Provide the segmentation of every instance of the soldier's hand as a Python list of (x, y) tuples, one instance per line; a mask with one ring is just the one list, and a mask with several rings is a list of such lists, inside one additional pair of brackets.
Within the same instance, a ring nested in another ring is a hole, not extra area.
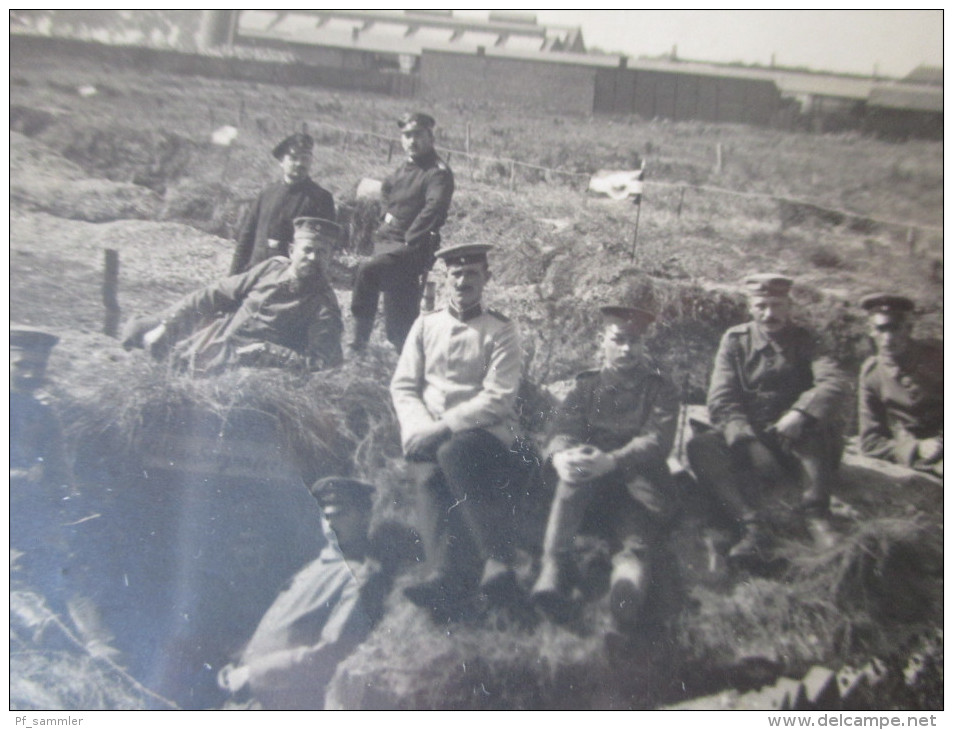
[(219, 672), (217, 676), (217, 680), (220, 688), (231, 693), (236, 693), (248, 682), (250, 672), (248, 666), (235, 666), (230, 664), (223, 667)]
[(615, 468), (614, 458), (597, 448), (592, 446), (584, 445), (559, 452), (553, 456), (553, 465), (560, 478), (569, 483), (579, 483), (594, 480)]
[(943, 457), (943, 443), (941, 438), (937, 437), (922, 439), (917, 442), (917, 454), (920, 460), (927, 463), (937, 461)]
[(451, 433), (449, 427), (440, 421), (434, 421), (432, 424), (410, 435), (407, 441), (405, 450), (407, 455), (422, 454), (431, 450), (447, 437)]
[(167, 328), (164, 322), (145, 334), (142, 339), (144, 349), (155, 357), (167, 334)]
[(797, 441), (801, 437), (804, 427), (808, 424), (809, 417), (800, 411), (790, 410), (783, 415), (771, 428), (778, 436), (789, 441)]

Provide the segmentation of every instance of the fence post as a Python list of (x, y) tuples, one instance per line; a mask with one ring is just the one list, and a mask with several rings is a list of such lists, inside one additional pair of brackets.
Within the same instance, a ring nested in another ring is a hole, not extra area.
[(722, 145), (720, 142), (716, 144), (716, 158), (715, 173), (720, 175), (722, 171), (723, 167), (723, 152)]
[(473, 169), (471, 153), (471, 126), (469, 121), (467, 121), (465, 131), (465, 151), (467, 156), (469, 177), (472, 181), (473, 178)]
[(515, 189), (515, 171), (516, 165), (514, 161), (510, 159), (510, 170), (509, 187), (511, 191)]
[(917, 241), (917, 229), (912, 226), (908, 228), (907, 235), (907, 243), (910, 256), (915, 253)]
[(677, 208), (677, 218), (681, 218), (680, 217), (682, 213), (683, 201), (685, 193), (685, 188), (684, 184), (680, 187), (679, 198)]
[(240, 97), (239, 114), (239, 127), (244, 127), (245, 121), (245, 105), (244, 96)]
[(387, 163), (390, 164), (392, 159), (393, 151), (394, 147), (394, 143), (391, 139), (388, 144), (388, 148)]
[(345, 132), (343, 146), (343, 150), (346, 154), (348, 151), (350, 138), (350, 134), (349, 132)]
[(117, 293), (118, 287), (119, 255), (116, 249), (104, 249), (104, 271), (102, 293), (105, 310), (103, 333), (110, 337), (116, 337), (120, 318), (120, 310)]

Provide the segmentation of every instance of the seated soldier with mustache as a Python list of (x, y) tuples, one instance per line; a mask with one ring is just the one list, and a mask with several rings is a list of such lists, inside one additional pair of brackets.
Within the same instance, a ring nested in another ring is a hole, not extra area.
[(728, 553), (729, 563), (754, 567), (766, 561), (767, 535), (764, 529), (765, 492), (793, 476), (801, 480), (800, 510), (805, 514), (816, 538), (831, 536), (825, 531), (833, 477), (843, 449), (841, 416), (850, 392), (846, 377), (833, 360), (821, 353), (814, 333), (792, 322), (791, 278), (775, 274), (749, 275), (744, 281), (752, 321), (731, 328), (723, 335), (715, 361), (706, 403), (715, 429), (695, 436), (687, 446), (688, 460), (700, 485), (713, 490), (716, 500), (739, 527), (739, 539)]

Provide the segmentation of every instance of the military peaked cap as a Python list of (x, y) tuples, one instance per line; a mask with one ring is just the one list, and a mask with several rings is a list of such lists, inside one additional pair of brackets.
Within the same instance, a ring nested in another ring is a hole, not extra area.
[(345, 505), (366, 508), (370, 508), (376, 488), (372, 485), (353, 478), (340, 476), (330, 476), (318, 480), (311, 486), (310, 491), (317, 501), (324, 507), (332, 505)]
[(793, 284), (793, 280), (786, 276), (780, 274), (770, 273), (764, 274), (755, 274), (746, 277), (743, 282), (748, 294), (755, 296), (782, 297), (787, 297)]
[(272, 153), (275, 158), (281, 160), (286, 154), (293, 153), (311, 152), (314, 144), (313, 138), (309, 135), (305, 133), (295, 133), (283, 139), (273, 150)]
[(443, 260), (447, 266), (475, 263), (487, 262), (487, 253), (495, 247), (489, 244), (460, 244), (458, 245), (442, 248), (435, 252), (434, 256)]
[(882, 293), (875, 293), (863, 297), (860, 301), (860, 306), (870, 314), (879, 313), (907, 313), (913, 311), (915, 307), (914, 301), (904, 296)]
[(634, 307), (616, 306), (602, 306), (600, 310), (607, 325), (614, 324), (642, 335), (656, 319), (654, 314), (646, 310)]
[(10, 347), (18, 349), (41, 352), (49, 352), (59, 341), (58, 337), (49, 333), (30, 328), (14, 328), (10, 330)]
[(340, 238), (343, 230), (338, 224), (330, 220), (314, 217), (298, 217), (293, 220), (295, 239), (316, 239), (324, 241), (335, 241)]
[(432, 130), (436, 123), (434, 118), (424, 113), (416, 112), (403, 114), (397, 121), (397, 125), (402, 131), (407, 132), (422, 129)]

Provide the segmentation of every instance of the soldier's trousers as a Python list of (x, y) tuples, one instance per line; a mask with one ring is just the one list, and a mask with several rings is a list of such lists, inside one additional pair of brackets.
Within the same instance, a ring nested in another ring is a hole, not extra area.
[(729, 447), (722, 433), (714, 429), (694, 436), (686, 446), (688, 460), (700, 487), (711, 492), (728, 517), (737, 520), (756, 519), (763, 508), (765, 490), (796, 481), (801, 488), (800, 499), (803, 505), (825, 509), (829, 503), (835, 471), (841, 455), (842, 441), (838, 429), (817, 423), (815, 428), (806, 430), (798, 441), (785, 445), (773, 434), (760, 432), (757, 439), (744, 441)]
[(471, 587), (478, 580), (487, 559), (493, 558), (510, 565), (514, 555), (515, 535), (514, 513), (518, 490), (525, 476), (520, 456), (515, 449), (507, 447), (496, 437), (484, 429), (471, 429), (454, 434), (437, 448), (434, 459), (417, 464), (421, 509), (419, 527), (428, 553), (426, 558), (438, 575)]
[[(575, 484), (559, 480), (556, 486), (543, 545), (543, 562), (551, 561), (565, 567), (570, 558), (575, 536), (580, 533), (594, 534), (609, 539), (612, 555), (612, 570), (610, 580), (610, 606), (617, 625), (628, 628), (637, 621), (648, 584), (652, 553), (674, 510), (672, 478), (665, 463), (647, 467), (644, 474), (626, 477), (612, 473), (592, 482)], [(621, 592), (625, 600), (616, 600), (616, 594)]]
[(400, 351), (412, 325), (420, 311), (421, 285), (421, 275), (430, 269), (430, 252), (421, 247), (404, 246), (396, 250), (380, 254), (361, 264), (357, 272), (352, 295), (351, 312), (355, 318), (372, 320), (376, 317), (380, 296), (382, 292), (386, 338)]

